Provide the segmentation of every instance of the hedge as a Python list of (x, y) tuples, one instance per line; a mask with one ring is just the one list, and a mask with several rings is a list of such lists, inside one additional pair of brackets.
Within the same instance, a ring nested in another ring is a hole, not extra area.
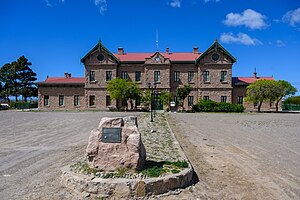
[(200, 100), (197, 104), (193, 105), (193, 110), (196, 112), (242, 112), (244, 111), (244, 107), (242, 105), (227, 103), (221, 102), (217, 102), (210, 100)]

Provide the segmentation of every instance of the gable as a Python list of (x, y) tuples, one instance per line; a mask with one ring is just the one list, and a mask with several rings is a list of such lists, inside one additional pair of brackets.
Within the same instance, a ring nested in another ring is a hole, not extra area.
[(213, 62), (225, 64), (225, 63), (232, 64), (235, 62), (236, 62), (236, 58), (233, 57), (224, 47), (219, 44), (217, 40), (215, 40), (215, 41), (205, 52), (200, 55), (196, 61), (196, 63), (200, 63), (199, 62), (204, 60), (206, 62)]
[(101, 42), (100, 40), (97, 45), (81, 59), (81, 62), (85, 64), (87, 63), (100, 64), (107, 64), (118, 63), (119, 61)]
[(145, 60), (145, 64), (170, 64), (170, 60), (169, 58), (165, 58), (161, 53), (157, 52), (155, 53), (151, 56), (149, 57), (151, 58), (146, 58)]

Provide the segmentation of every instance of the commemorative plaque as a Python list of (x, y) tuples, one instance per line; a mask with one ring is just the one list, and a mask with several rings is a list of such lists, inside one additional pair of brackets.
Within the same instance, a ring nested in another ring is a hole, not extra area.
[(121, 143), (121, 134), (122, 128), (102, 128), (102, 142), (105, 143)]

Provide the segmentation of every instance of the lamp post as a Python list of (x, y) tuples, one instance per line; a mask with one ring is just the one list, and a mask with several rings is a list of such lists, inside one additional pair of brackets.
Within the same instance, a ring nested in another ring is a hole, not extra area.
[(148, 83), (148, 87), (151, 91), (150, 92), (150, 122), (153, 122), (153, 109), (154, 109), (153, 105), (154, 103), (152, 98), (153, 96), (153, 90), (156, 89), (156, 82), (153, 83), (153, 87), (149, 81)]

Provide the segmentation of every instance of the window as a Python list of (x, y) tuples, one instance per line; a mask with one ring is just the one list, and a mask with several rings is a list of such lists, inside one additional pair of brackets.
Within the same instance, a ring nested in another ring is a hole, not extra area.
[(209, 100), (209, 96), (205, 96), (204, 95), (203, 100)]
[(194, 80), (194, 71), (189, 71), (188, 74), (188, 82), (193, 82)]
[(107, 95), (106, 98), (106, 106), (110, 106), (111, 104), (111, 100), (109, 95)]
[(140, 106), (141, 102), (139, 95), (136, 99), (136, 106)]
[(243, 104), (243, 96), (238, 96), (237, 99), (237, 104)]
[(225, 104), (227, 100), (227, 96), (221, 96), (221, 102), (225, 102)]
[(154, 82), (160, 82), (160, 71), (154, 71)]
[(49, 106), (49, 96), (44, 96), (44, 106)]
[(111, 81), (112, 79), (112, 71), (106, 71), (106, 81)]
[(90, 96), (89, 97), (89, 106), (91, 107), (95, 106), (95, 97), (96, 96), (92, 95)]
[(141, 71), (136, 71), (135, 74), (135, 81), (141, 81)]
[(188, 96), (188, 106), (193, 106), (194, 100), (194, 96)]
[(90, 81), (95, 81), (95, 71), (90, 71)]
[(121, 78), (124, 79), (128, 79), (128, 75), (127, 71), (122, 71), (121, 74)]
[(64, 96), (63, 95), (59, 95), (59, 106), (63, 106), (64, 104)]
[(79, 95), (75, 95), (74, 98), (74, 106), (79, 106)]
[(228, 71), (221, 71), (221, 82), (226, 82), (227, 72)]
[(174, 74), (174, 80), (175, 82), (179, 82), (180, 80), (180, 72), (179, 71), (175, 71)]
[(210, 82), (210, 80), (209, 71), (204, 71), (203, 74), (203, 78), (204, 82)]

